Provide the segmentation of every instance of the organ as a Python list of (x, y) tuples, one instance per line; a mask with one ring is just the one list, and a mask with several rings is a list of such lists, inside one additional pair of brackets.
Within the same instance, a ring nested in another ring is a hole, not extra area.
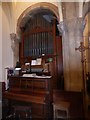
[[(10, 112), (13, 108), (13, 113), (20, 115), (21, 117), (24, 116), (20, 114), (20, 113), (24, 114), (25, 111), (25, 117), (28, 115), (30, 118), (48, 118), (46, 119), (52, 118), (52, 100), (53, 102), (52, 95), (52, 91), (55, 87), (55, 89), (60, 88), (62, 89), (63, 87), (62, 81), (63, 73), (62, 68), (63, 70), (62, 61), (62, 40), (60, 35), (59, 37), (59, 33), (57, 29), (57, 23), (56, 19), (51, 19), (51, 21), (48, 21), (46, 15), (48, 15), (48, 11), (44, 11), (42, 12), (34, 15), (33, 19), (28, 20), (28, 22), (24, 25), (26, 26), (21, 27), (21, 32), (22, 30), (21, 37), (21, 41), (19, 45), (19, 60), (21, 67), (21, 68), (25, 69), (25, 65), (26, 63), (30, 63), (30, 71), (27, 73), (20, 72), (19, 76), (15, 75), (13, 76), (9, 76), (9, 89), (3, 93), (3, 98), (8, 100), (9, 110)], [(41, 65), (37, 65), (33, 66), (31, 65), (32, 61), (33, 60), (37, 60), (35, 59), (40, 58), (42, 59), (42, 61)], [(33, 76), (29, 76), (32, 72), (33, 70), (36, 74), (35, 70), (44, 70), (44, 68), (46, 69), (47, 67), (48, 72), (43, 71), (41, 72), (37, 72), (40, 73), (32, 77)], [(51, 12), (50, 14), (53, 16), (54, 16)], [(29, 111), (31, 112), (26, 112)]]

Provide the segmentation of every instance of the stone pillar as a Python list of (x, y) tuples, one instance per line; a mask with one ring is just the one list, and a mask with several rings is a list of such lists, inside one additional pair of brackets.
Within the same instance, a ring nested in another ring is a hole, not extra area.
[(19, 39), (18, 41), (17, 37), (15, 33), (11, 33), (10, 35), (11, 41), (11, 47), (13, 52), (14, 60), (14, 66), (15, 66), (17, 61), (19, 61)]
[(89, 44), (88, 57), (88, 70), (90, 74), (90, 36), (88, 34), (89, 38), (88, 43)]
[(63, 56), (63, 61), (64, 77), (64, 82), (65, 90), (78, 91), (82, 90), (83, 85), (82, 74), (81, 56), (81, 53), (79, 51), (75, 51), (75, 48), (80, 46), (80, 42), (84, 39), (82, 38), (83, 36), (83, 27), (84, 29), (83, 20), (81, 18), (77, 18), (73, 17), (72, 19), (68, 19), (62, 22), (58, 25), (59, 31), (62, 32), (62, 40)]

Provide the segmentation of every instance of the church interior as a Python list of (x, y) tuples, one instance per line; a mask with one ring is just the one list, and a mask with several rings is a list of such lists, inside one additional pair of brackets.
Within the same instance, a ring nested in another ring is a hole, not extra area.
[(70, 1), (56, 0), (40, 0), (42, 1), (36, 0), (35, 2), (31, 0), (29, 1), (12, 0), (9, 2), (0, 2), (0, 37), (1, 35), (0, 44), (0, 92), (0, 105), (1, 113), (0, 111), (1, 120), (28, 120), (32, 119), (39, 120), (58, 120), (56, 119), (64, 120), (73, 120), (71, 119), (80, 120), (89, 120), (90, 118), (89, 113), (90, 115), (90, 28), (90, 1), (86, 0), (82, 0), (81, 2)]

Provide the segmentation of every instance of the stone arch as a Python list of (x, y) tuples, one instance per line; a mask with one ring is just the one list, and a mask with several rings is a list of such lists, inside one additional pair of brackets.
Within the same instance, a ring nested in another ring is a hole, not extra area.
[[(84, 2), (83, 5), (83, 18), (86, 23), (85, 25), (85, 29), (88, 25), (89, 20), (90, 22), (89, 18), (90, 14), (90, 1), (88, 2)], [(86, 34), (88, 35), (86, 35), (87, 37), (90, 33), (89, 28)], [(89, 15), (89, 16), (88, 17), (88, 15)]]
[[(23, 12), (19, 17), (17, 23), (17, 36), (20, 37), (20, 33), (21, 33), (20, 27), (21, 23), (24, 18), (24, 17), (29, 15), (29, 13), (33, 12), (35, 10), (42, 9), (40, 10), (45, 9), (49, 10), (53, 13), (54, 13), (57, 19), (57, 21), (59, 21), (59, 17), (58, 8), (57, 6), (51, 3), (45, 2), (41, 2), (39, 3), (35, 3), (35, 4), (30, 6), (25, 10)], [(24, 22), (27, 22), (28, 18), (27, 16), (27, 20), (24, 20)]]
[(85, 17), (90, 11), (90, 0), (89, 2), (83, 3), (83, 18), (85, 18)]
[[(89, 41), (90, 31), (89, 27), (90, 19), (90, 0), (89, 2), (85, 2), (83, 5), (83, 18), (85, 22), (86, 20), (86, 24), (84, 30), (84, 35), (83, 33), (84, 37), (84, 42), (86, 46), (89, 46)], [(90, 72), (90, 60), (89, 62), (90, 58), (90, 53), (89, 55), (90, 51), (90, 50), (87, 50), (85, 53), (87, 62), (86, 67), (86, 72)]]

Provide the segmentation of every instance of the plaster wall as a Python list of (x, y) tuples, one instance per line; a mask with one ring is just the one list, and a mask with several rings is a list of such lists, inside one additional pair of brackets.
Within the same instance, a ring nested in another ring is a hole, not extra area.
[[(2, 79), (2, 19), (0, 19), (0, 82)], [(2, 18), (2, 4), (0, 2), (0, 18)]]
[(11, 47), (10, 32), (10, 22), (8, 18), (9, 18), (8, 15), (8, 9), (6, 9), (7, 7), (8, 6), (4, 5), (2, 7), (2, 76), (1, 81), (4, 81), (5, 79), (5, 68), (8, 67), (13, 67), (13, 55)]

